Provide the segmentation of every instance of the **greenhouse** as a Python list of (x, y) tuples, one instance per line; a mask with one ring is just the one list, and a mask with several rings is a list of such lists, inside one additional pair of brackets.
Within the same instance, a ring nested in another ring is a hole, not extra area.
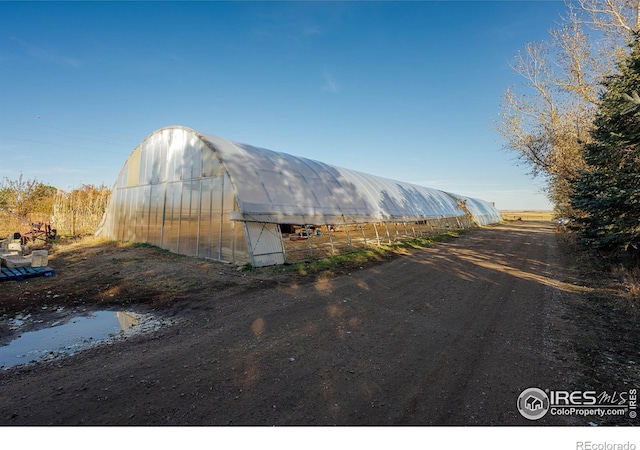
[(488, 202), (342, 168), (316, 161), (230, 141), (216, 136), (206, 135), (185, 127), (173, 126), (155, 131), (134, 150), (125, 163), (115, 184), (98, 235), (117, 240), (149, 243), (177, 253), (258, 267), (321, 257), (423, 236), (451, 228), (467, 228), (501, 222), (501, 217), (495, 206)]

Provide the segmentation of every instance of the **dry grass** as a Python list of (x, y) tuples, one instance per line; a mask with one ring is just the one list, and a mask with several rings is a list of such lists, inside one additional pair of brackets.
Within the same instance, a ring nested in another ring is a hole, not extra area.
[(527, 221), (530, 220), (551, 220), (555, 217), (553, 211), (539, 210), (502, 210), (501, 213), (503, 220), (517, 220), (519, 219)]
[(622, 282), (623, 291), (623, 295), (629, 302), (638, 303), (640, 300), (640, 267), (628, 268), (620, 265), (612, 268), (612, 274), (614, 277)]

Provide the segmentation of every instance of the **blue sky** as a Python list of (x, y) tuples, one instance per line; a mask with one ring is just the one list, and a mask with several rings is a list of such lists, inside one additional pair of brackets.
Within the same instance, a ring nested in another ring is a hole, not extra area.
[(500, 99), (506, 88), (519, 80), (508, 65), (526, 42), (545, 39), (565, 8), (561, 1), (283, 2), (0, 2), (0, 178), (16, 179), (20, 174), (66, 190), (85, 184), (112, 186), (126, 158), (151, 132), (168, 125), (183, 125), (201, 132), (373, 174), (493, 201), (499, 209), (550, 209), (539, 180), (532, 180), (526, 168), (516, 166), (513, 154), (502, 151), (502, 141), (489, 125), (498, 116)]

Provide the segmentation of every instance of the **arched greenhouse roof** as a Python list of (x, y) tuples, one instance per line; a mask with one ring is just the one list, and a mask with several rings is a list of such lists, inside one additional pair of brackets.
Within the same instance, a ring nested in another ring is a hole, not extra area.
[[(343, 251), (344, 245), (351, 250), (361, 243), (366, 247), (371, 241), (381, 246), (381, 238), (389, 241), (421, 236), (424, 229), (472, 226), (500, 222), (500, 215), (493, 205), (482, 200), (457, 195), (434, 189), (375, 176), (309, 159), (256, 147), (201, 133), (185, 127), (174, 126), (157, 130), (146, 138), (129, 156), (118, 177), (97, 234), (112, 239), (137, 242), (147, 242), (178, 253), (237, 263), (249, 263), (257, 267), (284, 263), (296, 258)], [(362, 238), (349, 232), (354, 225)], [(301, 237), (306, 243), (297, 245)], [(309, 230), (314, 230), (312, 239)]]
[(423, 220), (463, 216), (467, 213), (459, 204), (464, 201), (475, 220), (481, 225), (500, 221), (500, 215), (493, 205), (485, 201), (459, 196), (435, 189), (389, 179), (335, 166), (321, 162), (236, 142), (216, 136), (201, 133), (183, 126), (173, 126), (154, 131), (135, 151), (144, 153), (141, 163), (126, 164), (116, 186), (132, 186), (137, 182), (126, 178), (134, 176), (130, 166), (139, 167), (138, 185), (202, 178), (211, 174), (211, 164), (222, 165), (234, 187), (238, 208), (232, 219), (269, 223), (321, 223)]
[(201, 135), (219, 155), (235, 186), (241, 211), (246, 216), (260, 216), (259, 221), (290, 221), (287, 217), (295, 216), (332, 218), (328, 222), (336, 221), (335, 217), (345, 217), (354, 222), (448, 217), (464, 214), (451, 196), (442, 191), (375, 176), (305, 158), (234, 142), (214, 136)]

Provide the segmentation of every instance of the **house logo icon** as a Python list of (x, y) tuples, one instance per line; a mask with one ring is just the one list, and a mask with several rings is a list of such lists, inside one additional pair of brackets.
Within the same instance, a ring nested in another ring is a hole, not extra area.
[(543, 401), (538, 398), (532, 395), (528, 396), (525, 401), (525, 406), (531, 411), (535, 411), (539, 410), (543, 408)]
[(541, 418), (548, 412), (550, 403), (547, 394), (543, 391), (537, 388), (528, 388), (522, 392), (518, 398), (517, 405), (519, 411), (522, 416), (530, 420), (536, 420)]

